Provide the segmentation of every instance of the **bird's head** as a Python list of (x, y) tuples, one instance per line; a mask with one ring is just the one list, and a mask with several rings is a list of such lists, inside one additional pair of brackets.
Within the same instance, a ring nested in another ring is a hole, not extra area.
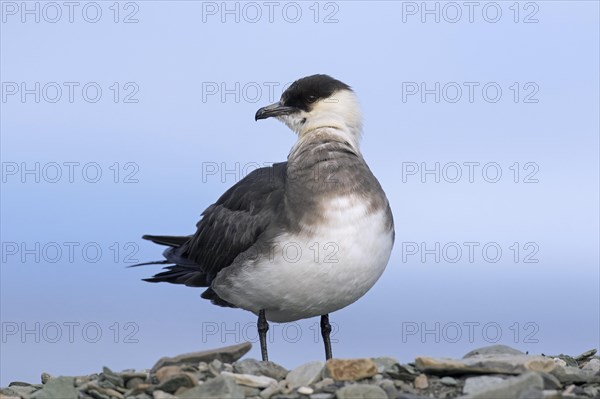
[(359, 105), (355, 94), (348, 85), (327, 75), (319, 74), (297, 79), (282, 95), (280, 101), (259, 109), (254, 116), (256, 120), (274, 117), (283, 122), (292, 130), (298, 134), (300, 139), (311, 132), (323, 128), (331, 128), (339, 130), (339, 134), (346, 136), (357, 148), (362, 130), (362, 120)]

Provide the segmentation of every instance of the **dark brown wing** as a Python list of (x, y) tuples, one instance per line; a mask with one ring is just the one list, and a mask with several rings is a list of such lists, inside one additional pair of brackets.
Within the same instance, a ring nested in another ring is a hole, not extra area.
[[(149, 236), (143, 237), (156, 243), (170, 246), (164, 253), (166, 260), (158, 262), (162, 264), (171, 264), (162, 272), (144, 281), (153, 282), (167, 282), (195, 287), (209, 287), (218, 272), (230, 265), (236, 257), (252, 246), (266, 229), (279, 217), (283, 203), (283, 197), (287, 167), (287, 162), (275, 164), (271, 167), (260, 168), (252, 172), (225, 192), (217, 201), (203, 212), (201, 220), (197, 224), (197, 230), (194, 235), (187, 237)], [(221, 306), (232, 306), (222, 300), (209, 288), (202, 296)]]

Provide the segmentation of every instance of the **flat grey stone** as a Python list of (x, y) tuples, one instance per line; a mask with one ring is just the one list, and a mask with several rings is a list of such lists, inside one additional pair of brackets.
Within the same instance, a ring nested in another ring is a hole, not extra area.
[(309, 395), (310, 399), (332, 399), (336, 396), (334, 394), (330, 393), (315, 393), (317, 394), (311, 394), (310, 397)]
[(288, 373), (288, 370), (281, 366), (271, 361), (259, 361), (255, 359), (244, 359), (234, 363), (233, 368), (236, 373), (245, 374), (260, 375), (273, 378), (279, 381), (285, 378)]
[(600, 359), (595, 358), (591, 358), (587, 363), (586, 362), (582, 368), (584, 370), (589, 370), (595, 373), (600, 371)]
[(519, 394), (518, 399), (544, 399), (544, 394), (542, 389), (538, 387), (529, 387), (524, 390)]
[(597, 349), (591, 349), (575, 357), (575, 360), (579, 362), (583, 361), (593, 356), (597, 353)]
[(354, 384), (343, 387), (336, 392), (336, 399), (388, 399), (387, 395), (383, 389), (379, 387), (374, 385), (360, 384)]
[(239, 386), (230, 378), (220, 376), (209, 380), (205, 383), (185, 391), (177, 395), (178, 398), (183, 399), (241, 399), (245, 398), (245, 392), (243, 388)]
[(0, 394), (4, 395), (8, 397), (14, 396), (21, 397), (25, 399), (29, 399), (33, 393), (40, 389), (30, 385), (25, 386), (21, 385), (14, 385), (11, 383), (8, 388), (0, 389)]
[(538, 374), (542, 377), (544, 384), (544, 389), (546, 390), (550, 390), (561, 389), (562, 385), (558, 379), (553, 375), (549, 373), (542, 372), (538, 372)]
[(116, 386), (123, 387), (125, 386), (124, 379), (120, 376), (115, 373), (110, 369), (104, 365), (103, 369), (103, 373), (102, 371), (101, 376), (102, 377)]
[(375, 364), (379, 373), (384, 373), (396, 364), (399, 364), (398, 360), (392, 357), (379, 357), (375, 358), (371, 358), (371, 359)]
[(192, 377), (185, 373), (182, 373), (171, 376), (156, 386), (156, 389), (169, 393), (173, 393), (182, 387), (190, 388), (196, 385), (196, 383)]
[(543, 381), (541, 376), (534, 372), (528, 372), (518, 376), (509, 378), (508, 378), (503, 381), (489, 385), (488, 387), (463, 397), (465, 399), (519, 399), (521, 394), (532, 389), (538, 389), (541, 391), (543, 388)]
[(428, 373), (449, 375), (450, 374), (487, 374), (491, 373), (508, 374), (520, 374), (529, 371), (538, 371), (551, 372), (556, 366), (553, 359), (541, 356), (498, 354), (481, 354), (462, 359), (433, 358), (429, 357), (417, 357), (415, 361), (417, 369)]
[(561, 383), (566, 385), (576, 383), (576, 384), (589, 383), (600, 383), (600, 376), (596, 375), (596, 373), (590, 370), (580, 369), (576, 367), (564, 366), (556, 366), (554, 370), (551, 371), (551, 374), (555, 376)]
[(496, 355), (500, 354), (515, 355), (524, 355), (525, 353), (523, 352), (505, 345), (492, 345), (473, 350), (464, 355), (463, 358), (464, 359), (478, 355)]
[(446, 376), (444, 377), (443, 377), (439, 380), (441, 384), (448, 386), (456, 386), (458, 383), (458, 381), (454, 378)]
[(466, 379), (463, 389), (463, 394), (474, 394), (484, 390), (496, 384), (502, 383), (504, 380), (504, 378), (497, 376), (478, 376), (474, 377), (470, 377)]
[(384, 374), (395, 380), (409, 381), (413, 381), (420, 373), (412, 366), (408, 364), (395, 364), (387, 368)]
[(78, 395), (77, 389), (75, 388), (74, 381), (74, 377), (58, 377), (49, 379), (44, 385), (42, 389), (30, 395), (34, 399), (54, 399), (58, 398), (65, 399), (77, 399)]
[(399, 395), (394, 398), (397, 399), (431, 399), (428, 397), (422, 396), (409, 393), (400, 393)]
[(324, 363), (320, 361), (314, 361), (302, 365), (297, 367), (289, 372), (286, 377), (290, 389), (297, 388), (301, 386), (307, 386), (315, 383), (322, 378), (322, 374), (324, 367)]
[(231, 378), (239, 385), (257, 388), (265, 388), (272, 385), (277, 385), (277, 380), (270, 377), (259, 375), (260, 376), (249, 374), (240, 374), (223, 371), (221, 375)]
[(173, 357), (163, 357), (156, 363), (152, 369), (152, 372), (155, 372), (162, 367), (170, 365), (187, 364), (189, 363), (194, 364), (201, 362), (209, 363), (216, 359), (223, 363), (232, 363), (238, 360), (251, 349), (252, 346), (250, 342), (246, 342), (241, 344), (229, 346), (211, 350), (184, 354)]

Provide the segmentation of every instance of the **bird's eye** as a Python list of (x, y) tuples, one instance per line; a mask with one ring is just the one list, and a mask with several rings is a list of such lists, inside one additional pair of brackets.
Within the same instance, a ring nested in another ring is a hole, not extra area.
[(317, 97), (314, 95), (311, 95), (307, 96), (307, 99), (308, 103), (314, 103), (316, 101)]

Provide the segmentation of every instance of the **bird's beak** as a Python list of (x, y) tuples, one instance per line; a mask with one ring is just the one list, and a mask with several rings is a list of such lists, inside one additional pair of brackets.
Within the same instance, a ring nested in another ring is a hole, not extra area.
[(292, 114), (298, 110), (294, 107), (292, 107), (283, 105), (279, 102), (263, 107), (258, 110), (255, 115), (255, 120), (264, 119), (271, 117), (286, 115)]

